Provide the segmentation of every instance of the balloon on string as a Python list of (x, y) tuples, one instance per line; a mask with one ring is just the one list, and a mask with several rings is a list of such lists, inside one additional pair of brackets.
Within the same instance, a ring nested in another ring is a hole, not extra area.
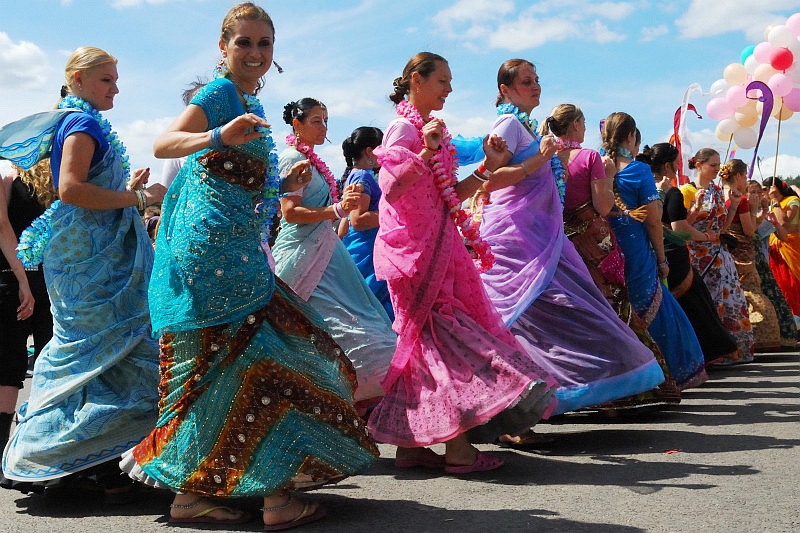
[(755, 70), (753, 74), (753, 79), (765, 83), (767, 83), (771, 77), (777, 73), (777, 72), (771, 65), (767, 64), (760, 64)]
[(746, 128), (752, 127), (757, 122), (759, 113), (754, 105), (752, 106), (744, 106), (736, 110), (733, 118), (737, 125)]
[(746, 47), (745, 47), (740, 54), (740, 62), (743, 66), (748, 57), (750, 57), (754, 52), (755, 46), (757, 45), (750, 45)]
[(796, 37), (800, 37), (800, 13), (795, 13), (789, 17), (786, 22), (785, 25), (792, 33)]
[(789, 69), (792, 65), (794, 61), (794, 54), (787, 48), (775, 48), (771, 53), (769, 63), (776, 71), (783, 71)]
[(730, 137), (741, 125), (732, 118), (726, 118), (719, 122), (716, 128), (718, 137), (725, 137), (721, 140), (728, 140)]
[(787, 120), (793, 116), (794, 113), (795, 112), (785, 106), (783, 106), (777, 114), (773, 113), (773, 115), (777, 120), (782, 121)]
[(744, 65), (746, 70), (748, 74), (753, 75), (757, 67), (761, 65), (754, 55), (752, 55), (746, 59)]
[(732, 109), (735, 109), (745, 105), (747, 101), (746, 91), (744, 85), (733, 85), (728, 90), (725, 96), (725, 100)]
[(790, 75), (782, 73), (777, 73), (771, 77), (767, 84), (772, 91), (775, 97), (782, 97), (788, 94), (793, 88), (793, 81)]
[[(773, 99), (771, 108), (770, 112), (770, 116), (777, 118), (778, 115), (782, 108), (783, 104), (781, 99)], [(763, 114), (764, 103), (760, 101), (757, 101), (756, 106), (757, 113), (759, 116)]]
[(778, 25), (776, 24), (770, 24), (765, 28), (763, 36), (764, 40), (764, 41), (768, 41), (770, 31), (775, 27)]
[(714, 82), (710, 87), (710, 94), (714, 97), (724, 97), (726, 94), (730, 86), (725, 79), (719, 79)]
[(753, 57), (760, 63), (765, 64), (770, 62), (770, 58), (775, 49), (769, 42), (764, 41), (755, 45), (753, 53)]
[(790, 29), (783, 25), (777, 25), (770, 29), (766, 40), (774, 47), (778, 48), (783, 47), (788, 47), (791, 42), (795, 37)]
[(740, 85), (744, 85), (747, 80), (747, 71), (742, 64), (735, 63), (731, 63), (723, 70), (723, 78), (729, 86)]
[(783, 103), (784, 107), (796, 112), (800, 111), (800, 88), (793, 88), (788, 94), (783, 97)]
[(712, 98), (708, 103), (706, 107), (706, 111), (709, 117), (717, 121), (730, 117), (733, 113), (734, 109), (728, 103), (725, 98), (719, 97), (715, 98)]
[(739, 128), (734, 134), (733, 139), (737, 146), (744, 149), (748, 149), (752, 148), (756, 145), (757, 139), (757, 132), (751, 128)]

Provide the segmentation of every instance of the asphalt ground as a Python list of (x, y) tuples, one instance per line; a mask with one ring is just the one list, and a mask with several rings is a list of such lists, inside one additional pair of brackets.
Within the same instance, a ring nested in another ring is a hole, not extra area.
[[(394, 447), (381, 444), (382, 456), (368, 473), (300, 497), (319, 499), (329, 514), (323, 521), (297, 529), (304, 532), (447, 532), (580, 531), (626, 533), (651, 532), (800, 532), (800, 353), (759, 354), (754, 363), (715, 370), (706, 385), (685, 392), (682, 404), (660, 411), (611, 418), (590, 414), (565, 415), (537, 426), (537, 431), (555, 440), (524, 451), (491, 445), (479, 446), (506, 459), (505, 467), (495, 471), (459, 477), (425, 469), (399, 470), (393, 466)], [(136, 503), (109, 506), (98, 493), (75, 490), (68, 493), (38, 495), (0, 489), (0, 532), (173, 532), (218, 530), (261, 531), (257, 499), (228, 502), (252, 510), (257, 518), (246, 525), (220, 527), (174, 528), (166, 524), (171, 494), (158, 491), (145, 491)]]

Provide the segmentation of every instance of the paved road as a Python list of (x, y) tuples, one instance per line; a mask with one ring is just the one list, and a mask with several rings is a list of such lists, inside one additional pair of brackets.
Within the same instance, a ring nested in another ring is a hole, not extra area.
[[(763, 354), (753, 364), (714, 371), (711, 382), (687, 392), (681, 406), (641, 416), (610, 419), (584, 415), (565, 416), (538, 427), (540, 432), (554, 435), (555, 442), (525, 452), (490, 446), (481, 446), (504, 457), (507, 465), (498, 471), (458, 479), (426, 471), (398, 471), (392, 467), (393, 447), (381, 445), (382, 457), (369, 473), (313, 493), (330, 511), (325, 521), (299, 529), (309, 533), (325, 531), (367, 532), (580, 531), (626, 533), (648, 531), (800, 532), (800, 354)], [(173, 529), (165, 525), (170, 495), (151, 491), (137, 504), (108, 506), (92, 495), (76, 494), (72, 498), (30, 495), (0, 490), (0, 532), (130, 532), (203, 531), (199, 529)], [(259, 531), (258, 521), (232, 528), (241, 531)], [(258, 500), (237, 502), (256, 511)]]

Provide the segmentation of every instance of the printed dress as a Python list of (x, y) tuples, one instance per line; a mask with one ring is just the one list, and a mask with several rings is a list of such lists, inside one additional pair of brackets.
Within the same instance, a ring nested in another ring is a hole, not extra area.
[[(189, 157), (170, 187), (164, 201), (150, 295), (154, 331), (161, 334), (160, 414), (154, 430), (123, 458), (122, 468), (144, 484), (208, 496), (265, 496), (284, 489), (317, 487), (362, 471), (369, 466), (378, 452), (351, 403), (356, 378), (351, 364), (325, 330), (323, 320), (272, 274), (260, 242), (260, 229), (254, 209), (264, 182), (270, 145), (263, 138), (222, 152), (203, 151)], [(205, 86), (191, 102), (204, 108), (210, 128), (221, 125), (244, 113), (233, 83), (221, 77)]]
[(727, 215), (721, 189), (713, 183), (709, 183), (702, 204), (696, 212), (694, 227), (701, 232), (709, 232), (717, 237), (712, 242), (690, 242), (689, 247), (693, 265), (707, 286), (725, 327), (735, 338), (743, 360), (749, 360), (753, 353), (753, 335), (746, 298), (738, 277), (735, 262), (730, 253), (721, 245), (719, 234)]

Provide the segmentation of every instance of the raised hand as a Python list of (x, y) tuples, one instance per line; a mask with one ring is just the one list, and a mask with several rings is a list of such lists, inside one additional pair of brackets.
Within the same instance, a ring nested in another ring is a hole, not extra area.
[(252, 113), (246, 113), (237, 117), (229, 122), (221, 128), (221, 139), (223, 144), (227, 146), (239, 145), (244, 144), (261, 136), (261, 132), (256, 130), (254, 126), (270, 127), (270, 124), (264, 119)]

